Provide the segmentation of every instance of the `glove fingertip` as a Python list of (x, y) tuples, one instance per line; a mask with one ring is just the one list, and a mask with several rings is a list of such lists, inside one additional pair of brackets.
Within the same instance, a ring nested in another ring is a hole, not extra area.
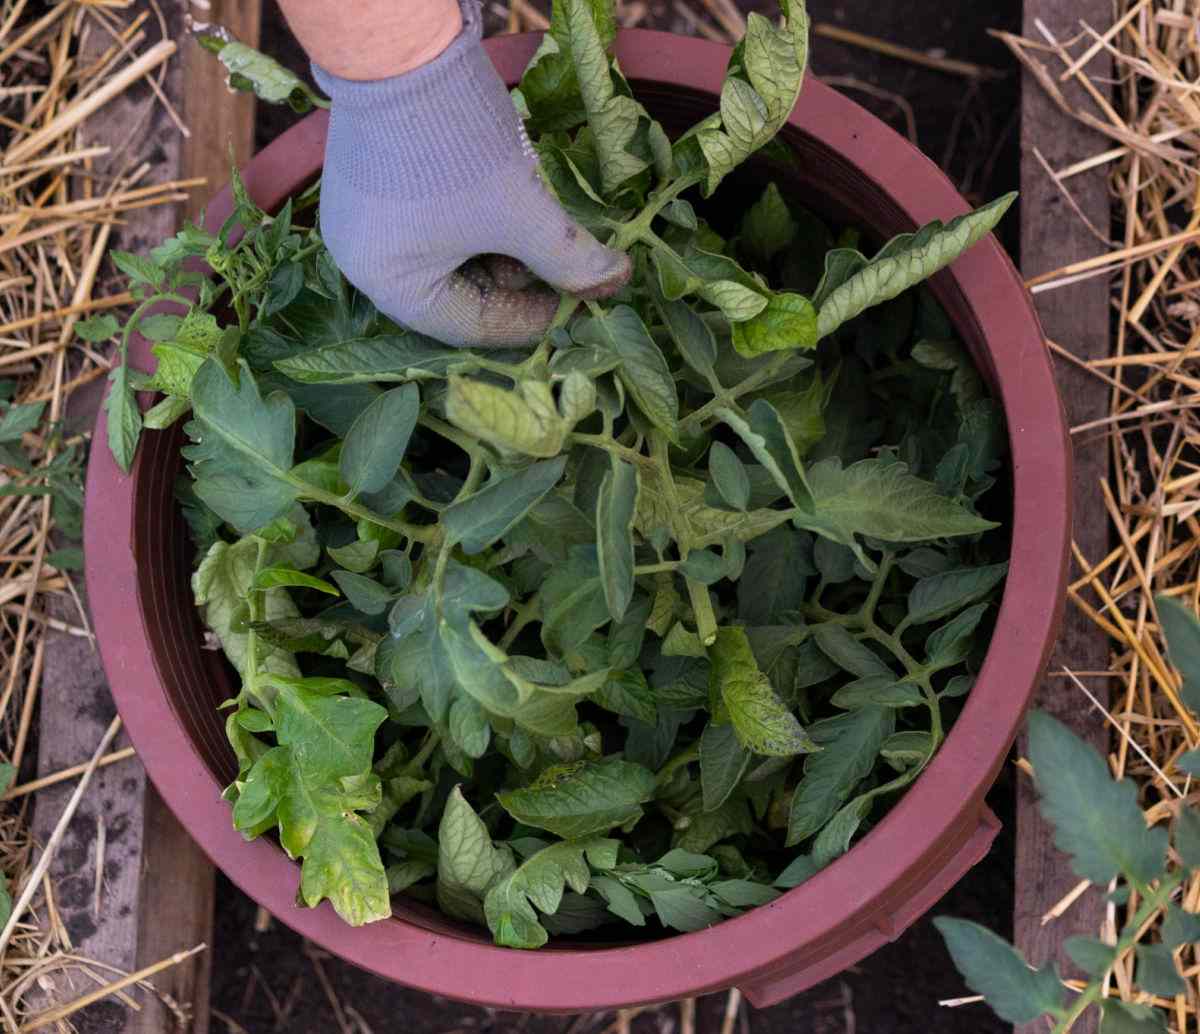
[(573, 293), (582, 300), (597, 300), (611, 297), (627, 285), (631, 278), (633, 270), (632, 261), (626, 253), (611, 252), (614, 259), (613, 264), (599, 280)]

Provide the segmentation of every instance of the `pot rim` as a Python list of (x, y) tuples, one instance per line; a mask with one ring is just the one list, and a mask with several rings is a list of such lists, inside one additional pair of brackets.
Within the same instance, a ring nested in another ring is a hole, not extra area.
[[(85, 518), (86, 574), (103, 662), (128, 731), (159, 792), (203, 850), (248, 894), (299, 933), (365, 969), (432, 993), (502, 1008), (565, 1011), (603, 1009), (690, 996), (825, 960), (813, 946), (850, 926), (894, 936), (917, 916), (897, 917), (929, 874), (939, 843), (960, 851), (965, 835), (986, 820), (983, 797), (1003, 761), (1053, 644), (1062, 607), (1070, 533), (1068, 433), (1036, 314), (1020, 275), (991, 235), (938, 276), (952, 278), (988, 346), (1008, 424), (1014, 484), (1011, 567), (989, 651), (973, 692), (932, 763), (881, 822), (843, 857), (778, 900), (702, 931), (626, 946), (520, 952), (394, 919), (355, 929), (344, 924), (327, 902), (312, 910), (294, 905), (298, 866), (268, 839), (247, 842), (233, 828), (219, 785), (195, 749), (163, 689), (139, 596), (132, 541), (136, 477), (122, 475), (105, 446), (92, 449)], [(908, 142), (854, 103), (810, 77), (788, 123), (844, 157), (916, 225), (965, 212), (968, 206), (942, 172)], [(724, 45), (647, 30), (622, 30), (615, 49), (629, 79), (718, 94), (730, 51)], [(318, 172), (328, 116), (319, 111), (288, 131), (257, 155), (246, 172), (247, 187), (259, 200), (280, 201)], [(507, 81), (515, 82), (541, 36), (532, 34), (488, 40), (489, 53)], [(209, 206), (209, 219), (221, 220), (230, 209), (227, 189)], [(98, 416), (94, 442), (106, 442), (104, 409)], [(855, 962), (863, 953), (837, 956), (839, 967)]]

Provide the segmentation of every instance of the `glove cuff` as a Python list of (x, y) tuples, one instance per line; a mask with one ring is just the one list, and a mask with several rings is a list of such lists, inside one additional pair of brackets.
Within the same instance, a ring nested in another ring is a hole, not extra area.
[(332, 120), (327, 148), (327, 168), (336, 167), (357, 190), (399, 199), (425, 197), (463, 189), (524, 155), (531, 162), (535, 160), (508, 92), (482, 46), (482, 19), (478, 0), (460, 0), (463, 30), (442, 53), (421, 67), (394, 77), (370, 81), (347, 80), (313, 64), (315, 80), (332, 100)]

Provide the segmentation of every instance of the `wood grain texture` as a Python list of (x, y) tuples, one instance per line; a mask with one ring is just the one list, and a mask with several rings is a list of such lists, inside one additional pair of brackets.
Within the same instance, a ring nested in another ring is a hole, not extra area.
[[(1027, 73), (1022, 92), (1021, 173), (1022, 268), (1028, 277), (1101, 253), (1105, 249), (1076, 216), (1034, 155), (1035, 146), (1055, 168), (1104, 149), (1105, 138), (1063, 116)], [(1040, 817), (1031, 780), (1019, 778), (1016, 850), (1014, 939), (1032, 964), (1065, 959), (1062, 942), (1073, 934), (1097, 935), (1103, 914), (1103, 894), (1091, 890), (1062, 918), (1043, 926), (1040, 917), (1078, 883), (1065, 857), (1054, 849), (1052, 829)], [(1107, 355), (1110, 348), (1109, 284), (1103, 277), (1037, 295), (1038, 308), (1047, 337), (1084, 359)], [(1101, 556), (1107, 548), (1108, 529), (1099, 483), (1108, 473), (1108, 454), (1102, 441), (1076, 447), (1074, 462), (1074, 537), (1086, 556)], [(1101, 29), (1111, 21), (1111, 0), (1025, 0), (1024, 36), (1040, 40), (1038, 19), (1061, 41), (1074, 36), (1081, 20)], [(1107, 741), (1106, 727), (1081, 693), (1062, 678), (1049, 675), (1037, 694), (1034, 706), (1051, 713), (1103, 750)], [(1069, 605), (1051, 669), (1106, 670), (1109, 661), (1105, 637)], [(1071, 426), (1108, 414), (1108, 394), (1101, 381), (1058, 359), (1055, 371)], [(1069, 186), (1077, 203), (1097, 227), (1108, 228), (1111, 220), (1106, 170), (1100, 169), (1070, 179)], [(1091, 1014), (1073, 1028), (1079, 1034), (1093, 1034), (1098, 1024)], [(1038, 1022), (1018, 1029), (1023, 1034), (1045, 1034), (1046, 1024)], [(1103, 700), (1108, 691), (1102, 680), (1091, 680), (1089, 688)], [(1110, 75), (1102, 55), (1087, 70)], [(1049, 56), (1055, 77), (1061, 70), (1055, 57)]]
[[(211, 864), (169, 812), (136, 759), (98, 771), (56, 857), (52, 872), (63, 918), (78, 953), (130, 971), (201, 943), (212, 943), (214, 873)], [(131, 213), (113, 241), (116, 247), (141, 253), (174, 232), (182, 216), (195, 217), (209, 196), (229, 179), (230, 148), (240, 163), (248, 160), (253, 144), (253, 99), (228, 92), (219, 63), (185, 36), (186, 2), (162, 3), (172, 37), (180, 42), (180, 56), (170, 63), (163, 89), (192, 132), (186, 142), (147, 87), (134, 87), (91, 118), (81, 133), (84, 144), (109, 144), (114, 152), (98, 173), (115, 172), (145, 159), (153, 166), (143, 184), (199, 175), (209, 177), (211, 188), (198, 190), (187, 206), (158, 206)], [(40, 715), (39, 776), (87, 759), (114, 712), (100, 660), (88, 640), (49, 632)], [(205, 952), (156, 976), (152, 982), (190, 1017), (184, 1028), (158, 997), (135, 991), (143, 1010), (136, 1013), (111, 1000), (97, 1003), (72, 1018), (81, 1034), (206, 1034), (209, 1028), (210, 953)], [(257, 0), (214, 0), (211, 15), (253, 46), (258, 41), (259, 7)], [(45, 841), (73, 788), (70, 783), (38, 793), (34, 830)], [(82, 391), (74, 396), (67, 420), (76, 427), (91, 427), (101, 394)], [(106, 827), (100, 910), (93, 908), (98, 822)], [(53, 988), (53, 1001), (68, 1001), (95, 986), (79, 975)], [(78, 621), (69, 605), (61, 616)]]
[[(183, 145), (184, 176), (208, 178), (208, 187), (195, 192), (187, 207), (187, 217), (196, 218), (207, 199), (229, 182), (231, 154), (239, 166), (245, 164), (252, 155), (254, 136), (255, 99), (251, 94), (231, 91), (226, 83), (225, 70), (218, 60), (190, 40), (184, 40), (181, 48), (184, 82), (183, 113), (192, 135)], [(204, 20), (224, 26), (238, 39), (251, 46), (258, 46), (261, 20), (260, 0), (211, 0), (211, 9), (203, 14)]]

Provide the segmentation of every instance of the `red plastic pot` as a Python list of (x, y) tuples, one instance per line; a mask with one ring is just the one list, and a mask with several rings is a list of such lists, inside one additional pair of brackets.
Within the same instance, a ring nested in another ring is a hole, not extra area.
[[(146, 435), (132, 477), (121, 476), (105, 446), (104, 416), (99, 418), (89, 474), (86, 521), (87, 577), (102, 654), (115, 698), (150, 777), (183, 824), (222, 870), (266, 909), (324, 948), (385, 977), (437, 994), (496, 1007), (527, 1010), (578, 1011), (670, 1000), (738, 985), (755, 1005), (768, 1006), (833, 975), (902, 933), (986, 853), (1000, 825), (984, 802), (1046, 663), (1061, 613), (1070, 525), (1068, 437), (1039, 325), (1021, 279), (1000, 246), (989, 238), (932, 281), (933, 290), (1004, 404), (1010, 434), (1014, 485), (1011, 566), (989, 653), (973, 692), (941, 751), (903, 799), (846, 856), (776, 902), (701, 932), (622, 946), (558, 946), (531, 953), (495, 948), (485, 935), (399, 898), (393, 919), (352, 930), (326, 904), (312, 911), (295, 905), (298, 869), (269, 838), (248, 843), (235, 831), (219, 790), (236, 772), (215, 705), (232, 693), (230, 675), (218, 653), (202, 650), (202, 630), (189, 589), (190, 542), (172, 499), (172, 484), (181, 469), (180, 432)], [(966, 204), (939, 170), (902, 138), (846, 98), (810, 79), (782, 137), (799, 159), (789, 172), (772, 171), (786, 191), (825, 213), (877, 230), (882, 238), (966, 211)], [(729, 50), (705, 41), (631, 30), (617, 39), (618, 57), (638, 96), (669, 130), (680, 130), (715, 109)], [(327, 120), (316, 113), (276, 140), (243, 170), (249, 193), (268, 210), (311, 181), (320, 170)], [(491, 40), (489, 51), (507, 81), (516, 82), (538, 40), (528, 36)], [(218, 226), (232, 208), (227, 190), (208, 207), (208, 224)], [(151, 362), (147, 342), (136, 341), (132, 360), (143, 368)]]

